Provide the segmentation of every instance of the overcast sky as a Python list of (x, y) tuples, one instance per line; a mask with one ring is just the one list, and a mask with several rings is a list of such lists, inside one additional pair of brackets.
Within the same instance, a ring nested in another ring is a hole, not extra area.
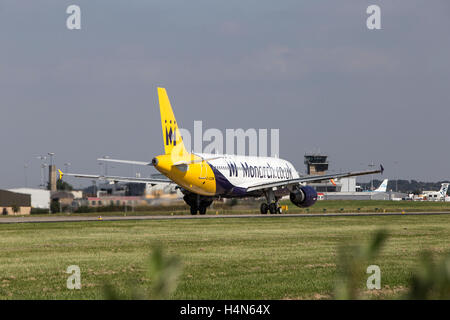
[[(304, 171), (303, 154), (318, 150), (329, 155), (332, 171), (366, 169), (370, 162), (386, 166), (385, 177), (433, 181), (450, 179), (450, 58), (450, 2), (446, 0), (363, 1), (359, 0), (323, 1), (210, 1), (90, 1), (75, 0), (31, 1), (1, 0), (0, 5), (0, 156), (0, 187), (19, 187), (25, 184), (25, 163), (29, 186), (37, 186), (41, 180), (37, 155), (55, 152), (55, 163), (63, 169), (65, 161), (72, 163), (70, 172), (99, 173), (100, 167), (95, 158), (106, 155), (121, 159), (148, 160), (163, 151), (156, 86), (166, 87), (179, 124), (192, 131), (194, 120), (203, 120), (203, 128), (268, 128), (280, 128), (280, 156), (291, 161), (299, 171)], [(81, 6), (81, 30), (68, 30), (66, 9), (71, 3)], [(381, 6), (381, 30), (368, 30), (366, 9), (371, 3)], [(133, 175), (137, 169), (124, 165), (110, 165), (109, 173)], [(77, 186), (91, 183), (69, 179)], [(140, 169), (144, 176), (154, 171)]]

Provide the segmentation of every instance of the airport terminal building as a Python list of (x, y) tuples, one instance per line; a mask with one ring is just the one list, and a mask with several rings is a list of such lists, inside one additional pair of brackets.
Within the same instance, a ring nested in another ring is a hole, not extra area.
[[(356, 184), (356, 178), (352, 177), (347, 178), (333, 179), (319, 182), (309, 183), (308, 185), (314, 188), (318, 192), (323, 193), (327, 192), (331, 193), (336, 192), (343, 192), (348, 193), (353, 192), (357, 192), (359, 187)], [(329, 167), (328, 156), (323, 154), (317, 153), (309, 153), (304, 155), (304, 163), (306, 167), (306, 175), (326, 175)]]

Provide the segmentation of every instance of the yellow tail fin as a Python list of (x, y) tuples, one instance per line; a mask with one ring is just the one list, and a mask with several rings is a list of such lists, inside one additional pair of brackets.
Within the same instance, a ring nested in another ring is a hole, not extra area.
[(157, 87), (158, 94), (160, 110), (163, 140), (165, 150), (165, 154), (171, 154), (174, 156), (179, 156), (181, 157), (187, 154), (187, 152), (184, 146), (181, 135), (178, 128), (178, 124), (176, 120), (168, 97), (165, 88), (161, 88)]

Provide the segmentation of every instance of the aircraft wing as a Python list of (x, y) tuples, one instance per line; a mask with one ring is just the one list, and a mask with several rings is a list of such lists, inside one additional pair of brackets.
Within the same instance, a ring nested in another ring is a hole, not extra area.
[(155, 185), (159, 185), (164, 184), (166, 185), (174, 183), (174, 182), (168, 179), (146, 178), (128, 177), (114, 176), (94, 175), (86, 174), (68, 173), (64, 173), (59, 169), (59, 179), (62, 179), (63, 176), (71, 176), (79, 178), (96, 179), (105, 181), (116, 182), (120, 182), (141, 183), (145, 183)]
[(381, 164), (379, 170), (364, 171), (351, 172), (335, 174), (319, 175), (315, 175), (302, 177), (294, 179), (284, 180), (275, 182), (267, 183), (260, 184), (251, 186), (247, 188), (247, 192), (249, 192), (277, 187), (281, 187), (285, 186), (298, 184), (308, 182), (320, 181), (332, 179), (348, 177), (364, 175), (370, 174), (383, 173), (384, 169)]
[[(110, 162), (128, 164), (136, 165), (151, 166), (153, 165), (152, 162), (139, 161), (129, 160), (124, 160), (105, 158), (99, 158), (96, 160), (101, 161)], [(218, 159), (224, 157), (222, 156), (218, 156), (209, 158), (205, 158), (200, 156), (199, 155), (200, 159), (194, 160), (179, 161), (174, 163), (173, 165), (176, 166), (182, 165), (186, 165), (207, 161)]]

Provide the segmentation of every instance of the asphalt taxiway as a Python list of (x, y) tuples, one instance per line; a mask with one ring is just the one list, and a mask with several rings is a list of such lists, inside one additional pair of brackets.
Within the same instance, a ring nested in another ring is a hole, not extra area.
[(338, 213), (316, 214), (312, 213), (306, 214), (268, 214), (264, 215), (260, 214), (250, 214), (208, 215), (140, 215), (118, 216), (86, 216), (78, 215), (74, 216), (70, 215), (64, 216), (36, 216), (4, 217), (0, 217), (0, 224), (17, 223), (55, 223), (62, 222), (111, 221), (122, 221), (145, 220), (168, 220), (191, 219), (213, 219), (236, 218), (264, 218), (268, 219), (289, 218), (304, 218), (327, 217), (350, 217), (375, 216), (430, 215), (450, 215), (450, 212), (407, 212), (403, 213), (397, 212), (390, 212), (386, 213)]

